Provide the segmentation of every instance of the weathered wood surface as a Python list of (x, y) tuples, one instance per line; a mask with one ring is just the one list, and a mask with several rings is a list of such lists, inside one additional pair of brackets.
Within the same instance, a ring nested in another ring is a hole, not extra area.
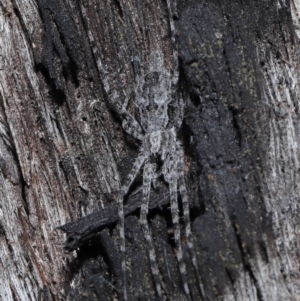
[[(132, 60), (138, 58), (146, 65), (150, 51), (157, 48), (164, 50), (167, 68), (172, 68), (170, 35), (165, 1), (124, 1), (1, 0), (0, 5), (0, 265), (0, 300), (117, 300), (120, 275), (118, 233), (115, 221), (104, 219), (115, 210), (114, 197), (138, 153), (138, 143), (123, 132), (119, 116), (108, 103), (98, 71), (96, 62), (99, 55), (114, 80), (112, 84), (114, 92), (130, 94), (134, 84)], [(300, 300), (299, 249), (299, 130), (299, 25), (300, 2), (295, 1), (191, 1), (178, 1), (175, 17), (180, 61), (181, 86), (186, 106), (185, 118), (180, 135), (186, 154), (186, 176), (193, 217), (192, 227), (202, 279), (208, 300)], [(171, 237), (172, 229), (168, 207), (168, 190), (162, 182), (153, 194), (150, 220), (166, 296), (171, 300), (184, 300)], [(132, 300), (156, 300), (143, 237), (138, 222), (139, 190), (128, 199), (126, 225), (129, 280)], [(80, 240), (80, 249), (68, 254), (64, 253), (65, 235), (57, 227), (69, 223), (63, 228), (69, 236)], [(187, 254), (189, 279), (195, 300), (200, 300), (190, 262)], [(90, 44), (88, 29), (93, 34), (95, 45)], [(91, 48), (96, 45), (99, 52), (95, 55)]]

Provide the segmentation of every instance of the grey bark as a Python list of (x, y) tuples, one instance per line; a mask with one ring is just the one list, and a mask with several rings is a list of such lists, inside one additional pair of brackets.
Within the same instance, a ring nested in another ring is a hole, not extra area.
[[(117, 300), (120, 283), (118, 236), (114, 198), (138, 153), (139, 144), (122, 130), (120, 117), (109, 103), (96, 64), (97, 58), (88, 39), (88, 28), (92, 33), (101, 58), (112, 77), (115, 91), (130, 94), (134, 84), (132, 58), (139, 58), (141, 63), (146, 63), (151, 49), (163, 49), (168, 67), (172, 67), (170, 34), (166, 3), (162, 0), (147, 1), (53, 0), (1, 0), (0, 5), (0, 264), (0, 300)], [(178, 1), (174, 16), (180, 62), (181, 89), (186, 107), (184, 123), (179, 135), (185, 150), (186, 178), (191, 206), (193, 236), (196, 241), (195, 247), (207, 300), (300, 300), (299, 250), (299, 141), (299, 24), (300, 2), (296, 0), (234, 1), (189, 1)], [(167, 186), (160, 180), (157, 189), (152, 192), (150, 221), (166, 298), (170, 300), (185, 300), (174, 252)], [(138, 207), (140, 203), (140, 177), (127, 201), (125, 226), (130, 292), (131, 300), (156, 300), (155, 292), (143, 237), (138, 222)], [(186, 251), (189, 280), (194, 300), (201, 300), (189, 256)], [(88, 24), (82, 14), (81, 5), (85, 8)], [(66, 254), (63, 248), (76, 250)]]

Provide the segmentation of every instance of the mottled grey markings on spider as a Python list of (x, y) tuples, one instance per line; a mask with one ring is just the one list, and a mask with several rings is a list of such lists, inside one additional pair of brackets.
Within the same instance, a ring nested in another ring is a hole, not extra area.
[[(161, 174), (169, 185), (170, 199), (172, 220), (174, 229), (174, 237), (177, 251), (176, 255), (178, 260), (180, 273), (182, 278), (183, 285), (186, 296), (190, 299), (190, 292), (187, 279), (185, 263), (183, 259), (183, 252), (180, 232), (178, 200), (178, 187), (182, 200), (184, 217), (186, 226), (185, 231), (192, 260), (198, 279), (200, 287), (200, 281), (198, 267), (194, 250), (190, 226), (189, 205), (184, 177), (184, 154), (181, 144), (177, 139), (177, 132), (181, 125), (183, 117), (183, 102), (181, 98), (173, 98), (178, 93), (173, 93), (172, 89), (177, 89), (178, 83), (178, 77), (175, 71), (172, 75), (165, 69), (163, 53), (158, 50), (150, 53), (149, 69), (147, 73), (138, 78), (135, 90), (134, 104), (138, 111), (138, 121), (131, 116), (123, 121), (123, 127), (125, 131), (141, 141), (141, 146), (139, 155), (134, 162), (132, 170), (129, 174), (122, 188), (123, 193), (118, 200), (118, 209), (120, 224), (120, 248), (123, 253), (123, 260), (124, 274), (126, 269), (125, 264), (124, 209), (123, 210), (124, 197), (128, 192), (139, 171), (143, 168), (143, 192), (140, 218), (140, 222), (148, 248), (151, 269), (159, 298), (163, 301), (163, 296), (161, 286), (161, 282), (156, 261), (154, 242), (149, 227), (147, 218), (151, 186), (151, 182)], [(177, 113), (173, 116), (173, 120), (169, 120), (168, 109), (171, 102)], [(161, 160), (162, 164), (161, 172), (158, 172), (157, 165)], [(125, 105), (122, 112), (129, 115)], [(126, 283), (126, 275), (124, 275), (124, 283)], [(126, 291), (124, 291), (124, 299), (126, 299)]]
[[(170, 72), (165, 66), (165, 61), (162, 51), (157, 49), (150, 52), (149, 60), (145, 68), (137, 68), (134, 92), (133, 103), (137, 111), (137, 120), (128, 109), (129, 98), (121, 101), (120, 91), (116, 91), (113, 84), (115, 80), (106, 70), (102, 62), (100, 54), (89, 26), (89, 21), (86, 17), (85, 8), (81, 5), (81, 10), (88, 32), (88, 36), (105, 92), (109, 98), (109, 102), (113, 105), (122, 119), (122, 126), (125, 131), (141, 142), (140, 152), (134, 163), (131, 171), (127, 177), (117, 200), (118, 209), (120, 244), (122, 267), (123, 299), (127, 301), (126, 258), (124, 223), (124, 200), (139, 171), (143, 168), (142, 201), (140, 217), (140, 222), (148, 248), (151, 269), (159, 299), (164, 300), (161, 281), (156, 261), (155, 246), (148, 223), (147, 216), (149, 209), (151, 182), (161, 175), (169, 185), (170, 203), (177, 257), (184, 290), (187, 297), (190, 301), (190, 292), (187, 279), (185, 263), (183, 259), (183, 251), (181, 243), (178, 202), (178, 187), (183, 206), (183, 212), (185, 223), (185, 233), (188, 241), (188, 245), (200, 290), (201, 285), (197, 263), (193, 245), (190, 224), (189, 205), (184, 176), (184, 154), (181, 144), (177, 139), (177, 133), (182, 123), (184, 107), (183, 100), (177, 94), (179, 74), (178, 69), (178, 55), (175, 43), (175, 28), (171, 10), (171, 2), (167, 0), (173, 53), (172, 58), (173, 68)], [(169, 116), (170, 105), (172, 105), (174, 114)], [(160, 169), (156, 166), (161, 164)]]

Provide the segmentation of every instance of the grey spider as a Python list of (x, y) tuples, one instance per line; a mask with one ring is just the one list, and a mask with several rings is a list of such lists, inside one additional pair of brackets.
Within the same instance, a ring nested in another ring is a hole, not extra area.
[[(122, 188), (124, 196), (128, 193), (130, 187), (137, 175), (140, 169), (144, 166), (143, 175), (143, 197), (140, 216), (140, 223), (144, 233), (145, 239), (148, 245), (151, 268), (155, 283), (158, 295), (162, 300), (162, 295), (161, 288), (155, 256), (155, 251), (147, 220), (148, 208), (151, 186), (151, 182), (158, 177), (156, 160), (159, 159), (163, 162), (161, 174), (169, 185), (172, 220), (174, 228), (174, 237), (177, 250), (177, 257), (185, 293), (189, 299), (190, 293), (187, 283), (186, 270), (185, 264), (183, 258), (183, 252), (180, 240), (180, 228), (178, 212), (178, 187), (182, 201), (186, 235), (188, 242), (188, 247), (192, 256), (193, 265), (196, 271), (199, 285), (200, 285), (199, 273), (196, 259), (193, 247), (190, 224), (189, 205), (184, 176), (184, 154), (181, 144), (177, 139), (177, 134), (182, 122), (184, 105), (182, 99), (177, 97), (176, 103), (176, 88), (178, 84), (178, 75), (177, 68), (172, 76), (164, 67), (164, 58), (162, 52), (158, 51), (153, 51), (150, 55), (149, 72), (139, 78), (135, 91), (135, 105), (139, 112), (139, 123), (124, 109), (123, 113), (126, 116), (123, 122), (123, 129), (141, 142), (140, 154), (136, 160), (131, 172)], [(124, 221), (123, 202), (124, 200), (122, 196), (118, 201), (119, 209), (121, 249), (125, 253)], [(168, 116), (168, 107), (171, 102), (175, 108), (177, 114), (171, 123)], [(202, 293), (204, 290), (200, 287)]]
[[(172, 90), (177, 85), (178, 79), (177, 71), (172, 75), (165, 70), (163, 55), (161, 51), (155, 51), (150, 54), (149, 72), (139, 79), (135, 91), (135, 104), (139, 112), (139, 123), (124, 109), (123, 113), (126, 117), (123, 122), (123, 129), (141, 142), (140, 153), (133, 166), (132, 170), (122, 188), (123, 195), (118, 199), (119, 210), (121, 251), (125, 253), (123, 198), (128, 192), (140, 169), (144, 166), (143, 173), (143, 197), (140, 215), (140, 222), (149, 251), (150, 264), (156, 287), (157, 293), (160, 299), (163, 299), (157, 265), (155, 258), (155, 250), (147, 219), (151, 186), (151, 182), (158, 177), (157, 170), (157, 159), (161, 159), (162, 165), (161, 173), (169, 185), (170, 195), (170, 205), (174, 230), (174, 237), (177, 250), (177, 257), (185, 293), (189, 299), (190, 291), (187, 283), (186, 268), (183, 258), (183, 252), (180, 237), (180, 231), (178, 201), (178, 187), (181, 196), (183, 207), (183, 211), (185, 222), (185, 230), (189, 249), (191, 253), (194, 267), (198, 275), (198, 268), (194, 252), (190, 224), (189, 205), (185, 183), (183, 166), (184, 162), (184, 154), (181, 144), (177, 139), (177, 132), (181, 125), (183, 116), (183, 103), (180, 98), (176, 104)], [(175, 118), (174, 122), (170, 122), (168, 115), (168, 106), (172, 101), (178, 114)], [(125, 270), (125, 261), (123, 261), (123, 267)]]
[[(161, 173), (169, 186), (171, 215), (174, 229), (174, 238), (177, 251), (176, 255), (186, 297), (190, 300), (190, 291), (188, 285), (185, 263), (183, 259), (183, 251), (181, 243), (178, 202), (178, 187), (182, 202), (185, 225), (185, 232), (188, 243), (187, 243), (192, 259), (193, 266), (195, 270), (199, 287), (203, 296), (203, 291), (200, 280), (198, 267), (194, 250), (190, 222), (189, 204), (184, 176), (184, 153), (180, 142), (177, 138), (177, 133), (182, 124), (184, 107), (184, 103), (177, 93), (179, 75), (178, 70), (178, 55), (175, 45), (175, 29), (170, 7), (170, 1), (167, 0), (173, 49), (173, 60), (174, 68), (172, 74), (164, 67), (164, 56), (160, 50), (151, 51), (148, 66), (148, 72), (136, 78), (134, 104), (138, 111), (138, 121), (133, 117), (127, 108), (129, 102), (128, 97), (121, 105), (118, 95), (111, 92), (110, 79), (103, 65), (91, 31), (88, 30), (89, 39), (96, 59), (97, 65), (103, 84), (105, 92), (109, 95), (110, 101), (116, 108), (123, 120), (122, 125), (125, 131), (141, 142), (140, 152), (134, 163), (131, 171), (122, 187), (118, 200), (118, 208), (120, 239), (120, 246), (122, 261), (123, 299), (127, 300), (125, 248), (124, 217), (124, 199), (139, 172), (143, 167), (142, 202), (140, 213), (140, 223), (148, 248), (151, 269), (159, 299), (164, 301), (156, 259), (154, 245), (147, 219), (151, 187), (151, 183), (160, 175), (157, 171), (157, 162), (162, 162)], [(175, 112), (173, 120), (169, 120), (168, 110), (171, 103)], [(81, 5), (82, 14), (85, 18), (85, 9)]]

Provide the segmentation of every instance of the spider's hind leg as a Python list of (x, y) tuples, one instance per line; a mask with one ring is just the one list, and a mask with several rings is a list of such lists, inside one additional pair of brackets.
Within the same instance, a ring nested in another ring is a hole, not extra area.
[(124, 218), (125, 220), (124, 211), (124, 207), (123, 203), (124, 199), (124, 193), (122, 190), (122, 192), (118, 197), (117, 203), (118, 205), (119, 228), (119, 232), (120, 240), (119, 245), (120, 243), (121, 260), (122, 280), (123, 300), (125, 301), (129, 300), (127, 298), (127, 286), (126, 265), (126, 258), (125, 237), (125, 231)]
[(147, 218), (149, 207), (149, 202), (151, 186), (151, 182), (156, 176), (154, 169), (156, 165), (150, 163), (146, 163), (144, 167), (143, 178), (143, 198), (140, 215), (140, 222), (148, 248), (150, 263), (152, 275), (153, 276), (159, 300), (164, 300), (162, 294), (159, 273), (157, 265), (156, 260), (155, 250), (153, 240), (150, 231)]
[(169, 184), (170, 196), (170, 205), (171, 209), (172, 221), (174, 229), (174, 236), (176, 248), (177, 252), (176, 255), (178, 262), (182, 281), (185, 294), (188, 300), (191, 300), (189, 287), (188, 286), (186, 267), (183, 256), (183, 251), (181, 241), (181, 235), (179, 219), (178, 197), (177, 193), (178, 183), (177, 167), (178, 159), (176, 153), (175, 156), (170, 156), (166, 161), (163, 169), (164, 169), (163, 173), (165, 178)]
[(205, 298), (205, 292), (201, 280), (200, 274), (196, 257), (194, 249), (193, 237), (192, 236), (190, 221), (190, 209), (185, 181), (184, 176), (184, 156), (182, 148), (180, 145), (177, 145), (177, 154), (178, 161), (177, 166), (178, 182), (179, 190), (181, 197), (182, 201), (184, 218), (185, 222), (185, 232), (188, 243), (187, 243), (190, 255), (191, 254), (193, 267), (196, 275), (197, 281), (202, 298)]
[(144, 163), (146, 158), (145, 156), (141, 154), (135, 161), (132, 169), (126, 180), (124, 185), (123, 185), (121, 193), (118, 198), (117, 202), (118, 206), (119, 227), (120, 245), (121, 256), (122, 272), (123, 297), (124, 301), (128, 301), (127, 294), (127, 287), (126, 264), (126, 255), (124, 225), (124, 221), (125, 217), (124, 212), (124, 198), (126, 194), (127, 194), (129, 190), (131, 185), (135, 179), (139, 171)]

